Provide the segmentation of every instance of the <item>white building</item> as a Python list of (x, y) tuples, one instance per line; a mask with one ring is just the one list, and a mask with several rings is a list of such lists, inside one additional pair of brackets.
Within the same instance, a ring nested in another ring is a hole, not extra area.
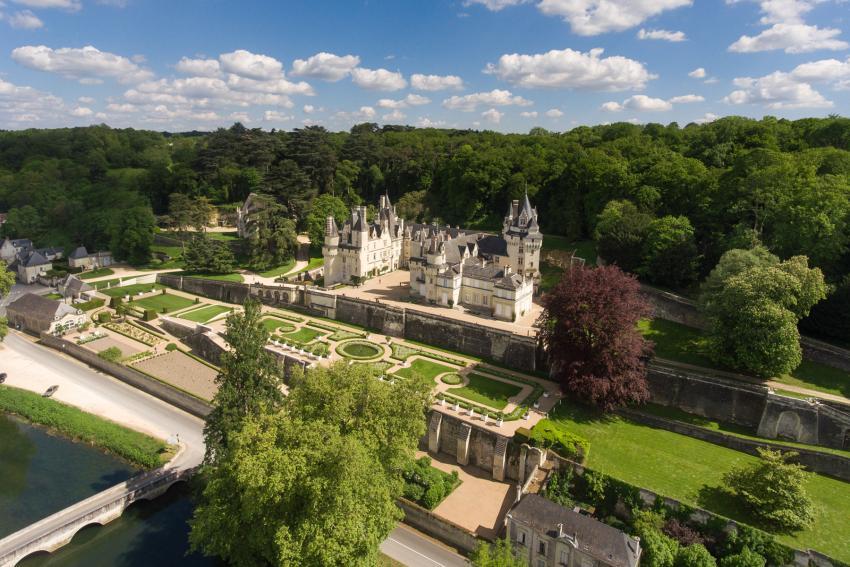
[(341, 231), (332, 217), (327, 218), (325, 242), (323, 247), (325, 284), (350, 283), (405, 267), (409, 268), (411, 295), (431, 303), (449, 307), (462, 305), (503, 320), (513, 321), (530, 311), (535, 282), (539, 277), (539, 261), (542, 238), (537, 219), (537, 213), (526, 196), (523, 202), (513, 201), (504, 220), (501, 236), (438, 225), (408, 224), (398, 216), (388, 197), (382, 195), (377, 218), (370, 224), (366, 217), (366, 207), (355, 207)]

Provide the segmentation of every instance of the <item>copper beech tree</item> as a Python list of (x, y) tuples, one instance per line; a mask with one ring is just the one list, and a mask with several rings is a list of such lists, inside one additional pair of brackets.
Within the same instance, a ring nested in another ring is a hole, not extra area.
[(560, 382), (563, 390), (573, 398), (607, 411), (629, 404), (642, 403), (648, 399), (645, 364), (652, 351), (652, 343), (644, 340), (637, 329), (638, 320), (650, 315), (650, 307), (640, 294), (638, 281), (615, 266), (595, 267), (576, 266), (566, 270), (560, 282), (543, 298), (544, 312), (541, 317), (540, 338), (548, 354), (553, 377)]

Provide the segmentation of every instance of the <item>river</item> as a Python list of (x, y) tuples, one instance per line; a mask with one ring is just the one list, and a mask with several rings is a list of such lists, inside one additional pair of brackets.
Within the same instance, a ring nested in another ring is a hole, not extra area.
[[(124, 461), (87, 445), (73, 442), (13, 417), (0, 414), (0, 538), (133, 476), (139, 470)], [(165, 495), (151, 502), (144, 501), (134, 504), (118, 519), (105, 526), (89, 526), (80, 531), (71, 543), (54, 553), (33, 556), (20, 563), (21, 567), (46, 566), (123, 566), (127, 567), (183, 565), (191, 567), (217, 565), (215, 561), (196, 555), (186, 555), (188, 548), (188, 520), (191, 516), (193, 507), (188, 488), (182, 483), (175, 486)]]

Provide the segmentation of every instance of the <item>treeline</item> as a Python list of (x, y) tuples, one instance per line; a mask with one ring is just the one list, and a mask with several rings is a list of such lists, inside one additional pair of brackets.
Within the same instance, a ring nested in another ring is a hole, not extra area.
[(705, 125), (617, 124), (578, 128), (559, 134), (536, 128), (526, 135), (360, 124), (349, 132), (331, 133), (319, 127), (267, 132), (238, 125), (208, 134), (174, 135), (99, 127), (0, 133), (0, 210), (9, 211), (8, 234), (33, 237), (44, 244), (108, 246), (115, 218), (138, 206), (150, 206), (156, 215), (166, 214), (171, 193), (206, 197), (216, 204), (238, 203), (254, 190), (270, 194), (303, 229), (314, 197), (329, 192), (347, 203), (373, 203), (384, 192), (403, 204), (405, 212), (422, 221), (437, 217), (452, 224), (497, 228), (508, 202), (528, 191), (540, 211), (543, 231), (573, 239), (594, 238), (601, 213), (611, 200), (629, 200), (648, 221), (672, 217), (677, 232), (693, 232), (693, 272), (676, 286), (706, 276), (724, 251), (755, 237), (781, 257), (804, 254), (834, 282), (850, 271), (847, 224), (850, 208), (850, 119), (836, 117), (790, 121), (768, 117), (758, 121), (730, 116)]

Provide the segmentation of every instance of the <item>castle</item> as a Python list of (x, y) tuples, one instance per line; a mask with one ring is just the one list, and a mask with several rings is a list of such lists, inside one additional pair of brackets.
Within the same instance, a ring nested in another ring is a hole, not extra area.
[(539, 279), (539, 259), (543, 236), (539, 228), (537, 212), (526, 195), (523, 201), (514, 200), (507, 211), (500, 236), (456, 227), (409, 223), (399, 217), (388, 196), (381, 196), (376, 218), (369, 222), (365, 206), (353, 207), (341, 230), (333, 217), (327, 217), (323, 249), (325, 285), (329, 286), (339, 283), (358, 283), (364, 279), (404, 268), (409, 268), (411, 295), (431, 303), (449, 307), (461, 305), (503, 320), (512, 321), (530, 311), (535, 281)]

